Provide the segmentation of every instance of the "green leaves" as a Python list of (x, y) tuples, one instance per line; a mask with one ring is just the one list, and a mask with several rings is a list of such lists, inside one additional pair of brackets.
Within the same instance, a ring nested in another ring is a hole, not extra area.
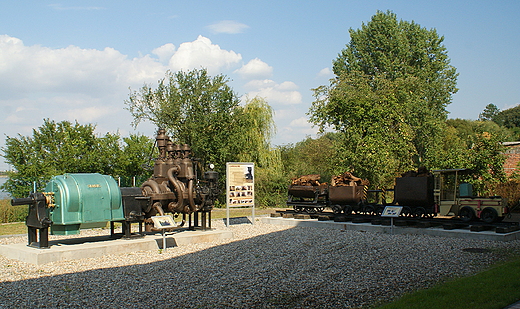
[(45, 118), (43, 125), (37, 129), (34, 129), (32, 137), (21, 136), (13, 137), (7, 137), (6, 145), (2, 150), (7, 163), (13, 166), (16, 171), (9, 174), (9, 179), (4, 186), (14, 197), (25, 197), (32, 189), (32, 183), (36, 182), (38, 190), (53, 176), (65, 173), (81, 173), (86, 172), (113, 175), (116, 167), (120, 152), (118, 135), (108, 133), (104, 136), (98, 137), (94, 134), (95, 126), (90, 124), (86, 125), (64, 121), (58, 123)]
[(456, 91), (456, 70), (449, 63), (446, 49), (442, 44), (443, 38), (438, 36), (435, 29), (428, 30), (413, 22), (399, 21), (393, 12), (376, 12), (369, 23), (356, 30), (350, 29), (351, 40), (334, 61), (333, 68), (336, 78), (332, 79), (329, 86), (322, 86), (314, 89), (316, 99), (309, 110), (310, 121), (318, 126), (323, 130), (330, 127), (344, 134), (345, 142), (343, 149), (345, 169), (353, 171), (358, 177), (369, 178), (371, 182), (380, 185), (390, 183), (395, 175), (405, 170), (423, 165), (435, 167), (447, 116), (446, 106), (451, 102), (451, 97)]

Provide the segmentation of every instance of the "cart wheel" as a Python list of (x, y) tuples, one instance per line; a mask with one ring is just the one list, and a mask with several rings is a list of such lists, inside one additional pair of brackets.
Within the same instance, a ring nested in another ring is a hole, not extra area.
[(316, 213), (316, 209), (313, 207), (306, 207), (305, 210), (307, 213), (312, 214)]
[(344, 214), (347, 215), (351, 215), (353, 210), (352, 207), (353, 206), (347, 205), (346, 205), (343, 210)]
[(366, 205), (363, 210), (364, 210), (364, 213), (367, 214), (374, 214), (375, 210), (373, 206), (371, 205)]
[(474, 220), (475, 216), (474, 210), (470, 207), (466, 206), (459, 210), (459, 218), (464, 222), (468, 222)]
[(486, 223), (492, 223), (498, 220), (498, 214), (495, 208), (488, 207), (484, 209), (481, 214), (481, 220), (485, 222)]
[(425, 216), (426, 212), (426, 210), (422, 207), (418, 207), (416, 208), (415, 208), (413, 212), (413, 216), (417, 218), (421, 218), (421, 217)]
[(331, 207), (334, 214), (340, 214), (342, 212), (343, 208), (339, 205), (334, 205)]

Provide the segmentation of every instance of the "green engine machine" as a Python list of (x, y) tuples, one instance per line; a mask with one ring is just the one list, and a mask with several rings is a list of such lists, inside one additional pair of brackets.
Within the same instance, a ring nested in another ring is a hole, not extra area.
[(53, 206), (47, 209), (48, 217), (53, 223), (50, 228), (51, 235), (65, 235), (78, 234), (80, 229), (106, 226), (107, 222), (118, 221), (125, 220), (122, 204), (121, 192), (116, 181), (110, 176), (95, 173), (91, 174), (66, 174), (53, 177), (47, 185), (45, 192), (50, 195)]
[[(68, 235), (79, 234), (81, 228), (105, 227), (108, 222), (124, 221), (125, 217), (122, 202), (121, 191), (116, 182), (112, 177), (95, 173), (86, 173), (82, 174), (66, 174), (54, 177), (48, 182), (45, 192), (33, 192), (28, 198), (12, 199), (12, 205), (29, 205), (28, 215), (26, 219), (26, 224), (28, 228), (28, 236), (29, 246), (41, 248), (48, 248), (48, 236), (49, 232), (54, 235)], [(39, 242), (38, 239), (38, 229), (39, 231)]]

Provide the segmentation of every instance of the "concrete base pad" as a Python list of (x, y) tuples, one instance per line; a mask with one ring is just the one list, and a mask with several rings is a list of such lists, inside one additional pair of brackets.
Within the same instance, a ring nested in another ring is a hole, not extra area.
[[(155, 234), (138, 238), (126, 239), (113, 239), (108, 236), (73, 238), (48, 242), (50, 243), (50, 249), (41, 249), (30, 247), (25, 244), (0, 245), (0, 254), (8, 258), (18, 260), (24, 262), (38, 265), (58, 261), (97, 257), (112, 254), (117, 254), (145, 250), (157, 250), (163, 248), (163, 238), (161, 234)], [(210, 242), (232, 238), (234, 234), (229, 230), (208, 230), (204, 231), (185, 231), (165, 234), (166, 244), (166, 248), (188, 244)]]
[(497, 233), (493, 231), (486, 231), (474, 232), (469, 230), (469, 228), (465, 229), (444, 230), (442, 227), (419, 228), (383, 225), (373, 225), (369, 223), (336, 222), (332, 221), (304, 220), (275, 217), (265, 217), (261, 219), (263, 223), (296, 226), (323, 228), (332, 228), (346, 230), (352, 230), (368, 232), (374, 232), (390, 234), (406, 234), (423, 235), (458, 238), (482, 240), (505, 241), (520, 240), (520, 231), (508, 233)]

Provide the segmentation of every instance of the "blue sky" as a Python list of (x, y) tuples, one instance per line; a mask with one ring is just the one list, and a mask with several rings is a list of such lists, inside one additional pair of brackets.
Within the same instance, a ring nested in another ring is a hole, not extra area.
[[(328, 83), (332, 61), (349, 41), (348, 28), (357, 29), (379, 10), (391, 10), (401, 19), (415, 22), (428, 29), (434, 28), (444, 37), (449, 57), (459, 73), (458, 92), (449, 106), (450, 118), (475, 119), (488, 103), (495, 103), (501, 110), (520, 104), (520, 1), (221, 1), (117, 1), (0, 1), (0, 131), (2, 135), (0, 146), (4, 146), (5, 136), (28, 135), (41, 124), (43, 118), (95, 123), (100, 134), (118, 131), (124, 136), (136, 131), (153, 137), (155, 128), (146, 122), (134, 129), (130, 125), (131, 117), (124, 104), (130, 90), (136, 90), (145, 83), (153, 85), (168, 69), (174, 70), (206, 67), (212, 75), (223, 73), (231, 79), (230, 84), (239, 96), (264, 96), (274, 109), (278, 132), (272, 144), (295, 143), (317, 132), (306, 121), (306, 114), (313, 99), (311, 89)], [(0, 163), (0, 169), (7, 168)]]

